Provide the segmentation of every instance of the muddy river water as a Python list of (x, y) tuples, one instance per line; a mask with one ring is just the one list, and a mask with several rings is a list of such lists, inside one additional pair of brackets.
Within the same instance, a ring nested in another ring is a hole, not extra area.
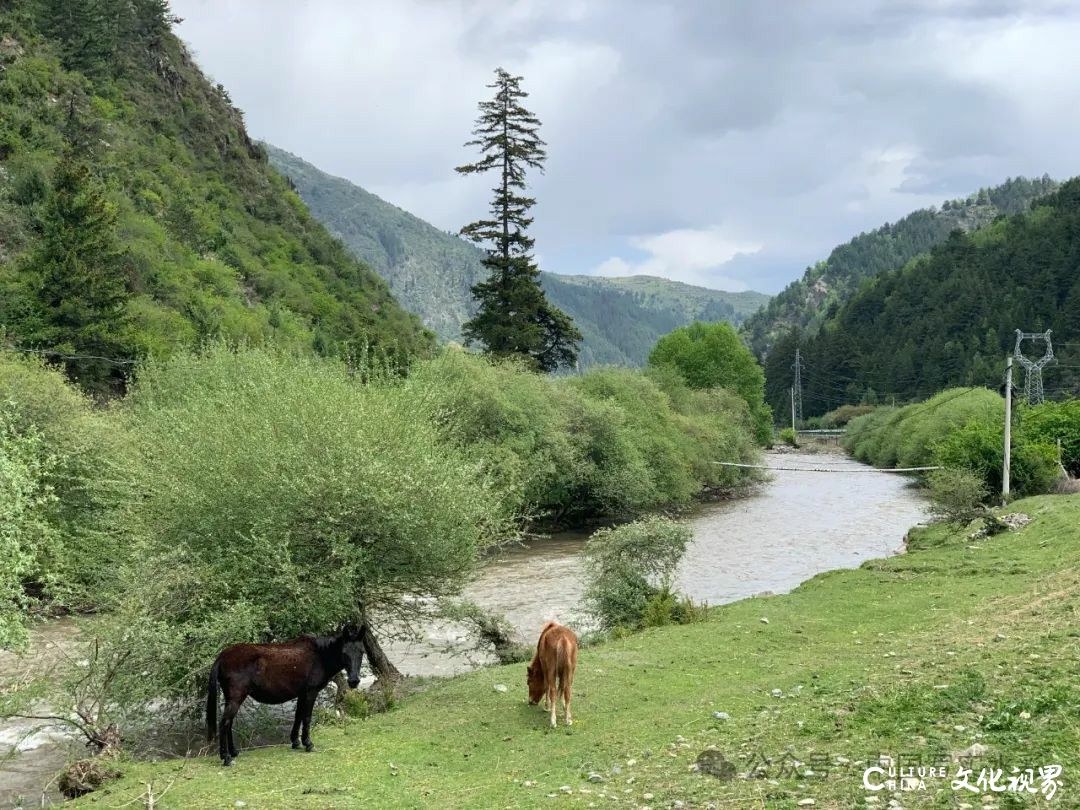
[[(903, 475), (877, 473), (838, 454), (768, 453), (765, 463), (780, 469), (770, 474), (772, 479), (747, 497), (699, 506), (687, 519), (694, 533), (678, 575), (678, 587), (696, 600), (715, 605), (766, 592), (784, 593), (823, 570), (858, 566), (862, 561), (899, 552), (907, 529), (926, 518), (925, 502)], [(465, 595), (475, 603), (506, 615), (523, 639), (533, 639), (544, 620), (551, 618), (580, 625), (582, 587), (580, 556), (586, 534), (565, 533), (510, 549), (487, 564)], [(55, 730), (32, 733), (25, 723), (0, 722), (0, 808), (12, 806), (21, 793), (29, 805), (39, 806), (42, 790), (64, 758), (63, 744)], [(434, 625), (423, 630), (418, 641), (387, 641), (387, 655), (408, 675), (449, 675), (483, 663), (483, 658), (462, 654), (465, 642), (458, 627)], [(65, 643), (64, 624), (47, 627), (34, 638), (37, 651)], [(7, 680), (27, 666), (0, 652), (0, 681)], [(22, 751), (5, 760), (4, 753), (14, 744)]]

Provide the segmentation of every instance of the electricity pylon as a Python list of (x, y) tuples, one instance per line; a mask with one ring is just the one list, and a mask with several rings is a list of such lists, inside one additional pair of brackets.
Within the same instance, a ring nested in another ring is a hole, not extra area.
[[(1044, 400), (1044, 392), (1042, 370), (1054, 357), (1050, 329), (1043, 332), (1027, 332), (1017, 329), (1014, 351), (1014, 358), (1025, 370), (1025, 383), (1024, 390), (1026, 402), (1031, 405), (1041, 404)], [(1043, 357), (1034, 361), (1025, 357), (1021, 350), (1021, 345), (1024, 340), (1036, 341), (1041, 340), (1045, 342), (1045, 351)]]

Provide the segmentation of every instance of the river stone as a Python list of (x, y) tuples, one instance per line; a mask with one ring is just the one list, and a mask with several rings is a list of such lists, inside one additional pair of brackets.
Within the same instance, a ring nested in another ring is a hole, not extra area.
[(508, 687), (504, 684), (499, 683), (493, 686), (494, 691), (501, 693), (505, 693), (508, 691)]
[(729, 720), (730, 716), (728, 713), (720, 711), (713, 711), (713, 717), (718, 720)]
[(592, 783), (596, 783), (603, 782), (604, 778), (601, 774), (594, 772), (590, 772), (588, 775), (587, 780)]

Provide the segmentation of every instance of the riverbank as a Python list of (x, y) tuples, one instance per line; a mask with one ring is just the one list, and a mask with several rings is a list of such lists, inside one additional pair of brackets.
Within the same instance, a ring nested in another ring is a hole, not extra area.
[[(671, 807), (678, 800), (686, 806), (791, 807), (812, 798), (816, 807), (861, 807), (867, 794), (886, 805), (890, 792), (868, 793), (861, 784), (866, 764), (882, 755), (926, 765), (965, 751), (981, 752), (972, 775), (998, 760), (1007, 769), (1062, 765), (1057, 804), (1074, 807), (1078, 800), (1080, 640), (1077, 633), (1080, 496), (1044, 496), (1012, 504), (1034, 520), (1017, 532), (976, 541), (939, 527), (913, 532), (907, 554), (821, 575), (784, 596), (753, 598), (713, 609), (706, 623), (643, 632), (583, 651), (575, 684), (575, 727), (550, 732), (541, 711), (524, 703), (523, 666), (488, 669), (453, 678), (386, 714), (316, 730), (317, 752), (303, 755), (282, 746), (246, 752), (228, 772), (212, 758), (127, 765), (124, 777), (83, 802), (112, 805), (135, 801), (151, 787), (159, 807), (468, 807), (537, 806), (552, 804)], [(895, 793), (903, 807), (952, 806), (951, 779), (926, 779), (927, 790)], [(765, 778), (725, 779), (692, 768), (712, 745), (742, 774), (762, 764)], [(958, 800), (979, 806), (979, 795), (962, 790)]]

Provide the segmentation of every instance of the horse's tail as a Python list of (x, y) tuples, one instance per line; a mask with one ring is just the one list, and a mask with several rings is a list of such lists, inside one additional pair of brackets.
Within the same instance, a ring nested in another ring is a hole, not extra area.
[(206, 708), (207, 736), (207, 741), (213, 741), (216, 735), (217, 729), (217, 699), (219, 688), (219, 677), (220, 659), (216, 659), (209, 673)]

